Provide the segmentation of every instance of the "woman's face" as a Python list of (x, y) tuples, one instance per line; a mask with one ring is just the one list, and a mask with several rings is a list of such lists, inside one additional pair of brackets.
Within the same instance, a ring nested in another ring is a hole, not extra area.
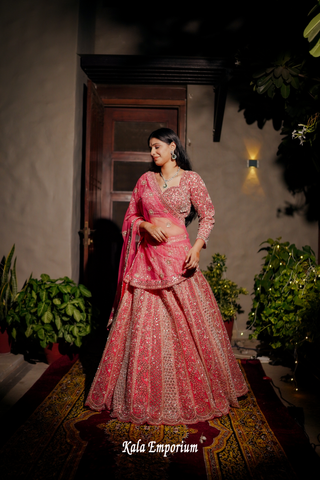
[(151, 138), (149, 143), (150, 151), (151, 156), (156, 165), (161, 167), (162, 166), (171, 161), (171, 155), (174, 151), (176, 146), (174, 142), (168, 145), (168, 144), (156, 138)]

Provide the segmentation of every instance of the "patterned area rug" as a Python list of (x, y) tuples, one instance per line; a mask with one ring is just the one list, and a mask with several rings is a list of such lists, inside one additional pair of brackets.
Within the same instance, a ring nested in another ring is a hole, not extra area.
[[(264, 373), (259, 361), (242, 361), (241, 368), (250, 388), (248, 394), (240, 399), (240, 408), (233, 408), (227, 416), (194, 425), (164, 426), (139, 426), (112, 419), (107, 412), (93, 412), (84, 407), (86, 385), (82, 364), (78, 360), (60, 369), (62, 376), (49, 393), (40, 401), (35, 398), (36, 387), (26, 394), (14, 410), (16, 420), (23, 409), (21, 424), (1, 449), (0, 470), (2, 479), (20, 479), (29, 478), (33, 480), (51, 479), (74, 480), (98, 477), (102, 479), (170, 479), (178, 476), (184, 479), (196, 478), (217, 480), (278, 479), (318, 478), (309, 475), (315, 468), (319, 470), (319, 460), (308, 443), (299, 426), (292, 420), (267, 381), (263, 379)], [(48, 386), (54, 369), (50, 367), (38, 383), (38, 391), (42, 381)], [(35, 407), (31, 414), (30, 394)]]

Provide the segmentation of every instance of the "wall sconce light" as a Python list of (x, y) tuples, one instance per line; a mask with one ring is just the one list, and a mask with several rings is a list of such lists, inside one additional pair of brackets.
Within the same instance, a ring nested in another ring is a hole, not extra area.
[(257, 160), (250, 159), (252, 160), (247, 160), (247, 166), (248, 168), (251, 167), (259, 168), (259, 161)]

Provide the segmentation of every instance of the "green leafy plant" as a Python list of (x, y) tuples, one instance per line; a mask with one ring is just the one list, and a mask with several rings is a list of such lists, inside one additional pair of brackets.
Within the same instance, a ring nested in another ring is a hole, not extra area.
[(281, 238), (275, 240), (270, 239), (262, 243), (267, 245), (258, 251), (265, 250), (267, 254), (260, 273), (255, 276), (253, 305), (249, 317), (248, 326), (255, 331), (249, 336), (252, 338), (269, 336), (273, 348), (283, 348), (296, 351), (304, 342), (316, 342), (320, 340), (320, 267), (316, 263), (315, 255), (310, 246), (305, 246), (300, 250), (295, 245), (288, 242), (280, 242)]
[(17, 294), (17, 287), (16, 264), (16, 257), (12, 269), (11, 265), (15, 249), (15, 245), (13, 245), (7, 257), (3, 256), (0, 266), (0, 326), (3, 330), (6, 326), (6, 319), (8, 312), (16, 298)]
[[(320, 57), (320, 13), (318, 13), (309, 23), (305, 29), (303, 33), (304, 38), (308, 39), (309, 43), (311, 43), (311, 48), (309, 52), (312, 56), (316, 57)], [(320, 2), (319, 0), (309, 13), (309, 15), (320, 7)]]
[(270, 67), (264, 68), (253, 74), (253, 79), (251, 83), (255, 91), (260, 94), (266, 93), (271, 99), (275, 96), (277, 89), (285, 100), (290, 96), (291, 87), (298, 89), (300, 85), (300, 76), (302, 64), (296, 64), (296, 59), (291, 57), (289, 53), (279, 55), (279, 56)]
[(15, 340), (20, 336), (39, 341), (40, 345), (44, 348), (60, 339), (70, 344), (80, 347), (84, 337), (92, 331), (92, 306), (88, 299), (92, 296), (90, 292), (84, 285), (77, 285), (70, 278), (66, 277), (54, 280), (45, 274), (41, 274), (41, 280), (30, 278), (26, 283), (24, 287), (18, 294), (14, 303), (7, 316), (8, 329)]
[(241, 306), (238, 302), (239, 295), (242, 294), (247, 295), (248, 291), (244, 288), (236, 286), (237, 284), (225, 278), (224, 275), (227, 269), (226, 264), (226, 256), (218, 254), (212, 255), (212, 260), (207, 270), (202, 272), (209, 284), (212, 290), (217, 302), (224, 321), (229, 321), (236, 317), (236, 313), (243, 313)]

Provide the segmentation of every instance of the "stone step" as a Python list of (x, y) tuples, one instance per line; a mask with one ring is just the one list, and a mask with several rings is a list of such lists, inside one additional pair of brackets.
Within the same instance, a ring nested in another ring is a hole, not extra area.
[(11, 353), (0, 353), (0, 382), (1, 382), (19, 367), (24, 361), (24, 356), (21, 354), (15, 355)]

